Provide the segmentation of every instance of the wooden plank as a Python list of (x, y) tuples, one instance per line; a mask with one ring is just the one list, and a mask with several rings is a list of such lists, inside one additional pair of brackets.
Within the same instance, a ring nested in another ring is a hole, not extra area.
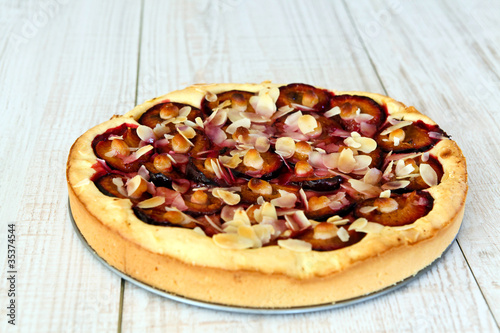
[[(191, 6), (175, 3), (153, 4), (147, 0), (145, 4), (138, 96), (139, 102), (195, 82), (257, 82), (268, 79), (278, 82), (304, 82), (337, 89), (385, 92), (365, 51), (364, 40), (359, 40), (355, 29), (349, 20), (349, 15), (355, 16), (354, 9), (347, 11), (341, 4), (322, 1), (311, 3), (292, 1), (276, 3), (257, 1), (249, 3), (240, 1), (202, 2)], [(198, 331), (202, 328), (208, 331), (276, 331), (281, 330), (306, 332), (334, 330), (369, 332), (405, 330), (468, 331), (493, 330), (495, 325), (488, 313), (488, 308), (461, 253), (455, 244), (439, 264), (415, 282), (399, 291), (372, 301), (338, 310), (301, 315), (281, 316), (243, 315), (205, 310), (173, 302), (144, 291), (127, 283), (125, 290), (122, 330), (127, 331)], [(388, 71), (382, 77), (382, 82), (394, 89), (395, 83), (386, 78), (393, 72)], [(407, 93), (394, 96), (405, 100), (408, 95)], [(392, 56), (391, 49), (386, 49), (385, 57)], [(167, 17), (157, 17), (156, 12), (166, 13)], [(413, 67), (413, 73), (420, 67)]]
[[(32, 1), (2, 6), (2, 19), (9, 33), (0, 42), (0, 88), (2, 92), (0, 107), (2, 111), (1, 140), (3, 157), (1, 181), (2, 222), (15, 221), (17, 225), (17, 327), (20, 331), (47, 332), (87, 332), (116, 330), (119, 317), (120, 279), (101, 266), (82, 245), (75, 235), (68, 217), (65, 165), (68, 152), (75, 139), (87, 129), (107, 119), (114, 113), (122, 113), (134, 106), (135, 86), (136, 73), (140, 2), (102, 2), (96, 1), (74, 2), (60, 1), (44, 2)], [(8, 325), (4, 315), (0, 325), (0, 331), (6, 332), (15, 327)], [(7, 304), (6, 294), (2, 292), (2, 307)], [(2, 278), (2, 290), (6, 290), (6, 280)], [(33, 31), (28, 34), (25, 26), (32, 26)], [(2, 260), (2, 272), (6, 271), (5, 260)], [(6, 227), (2, 223), (2, 234)]]
[[(460, 274), (459, 279), (452, 279), (446, 275), (458, 270), (467, 271), (461, 252), (455, 244), (441, 261), (428, 272), (408, 285), (387, 295), (359, 304), (333, 310), (305, 314), (285, 315), (253, 315), (237, 314), (203, 309), (170, 301), (128, 284), (126, 292), (123, 325), (123, 331), (137, 331), (160, 332), (167, 329), (178, 332), (199, 332), (201, 328), (207, 332), (225, 331), (230, 332), (253, 332), (257, 331), (276, 332), (280, 331), (303, 332), (347, 331), (352, 332), (412, 331), (421, 332), (431, 331), (440, 332), (465, 331), (475, 332), (493, 330), (492, 321), (478, 322), (470, 314), (479, 311), (488, 312), (487, 307), (479, 293), (473, 291), (474, 283), (470, 275)], [(451, 290), (461, 295), (463, 302), (450, 302), (447, 298)], [(474, 308), (479, 304), (479, 309)], [(137, 319), (140, 315), (142, 320)]]
[[(483, 3), (451, 2), (445, 4), (428, 1), (424, 2), (398, 3), (392, 8), (382, 2), (365, 1), (363, 5), (367, 10), (359, 11), (355, 6), (347, 4), (380, 76), (390, 95), (404, 99), (432, 117), (460, 144), (468, 160), (469, 182), (470, 187), (466, 212), (462, 229), (458, 239), (464, 254), (498, 324), (500, 317), (500, 287), (498, 280), (500, 263), (499, 248), (496, 236), (500, 231), (497, 221), (500, 211), (500, 204), (498, 175), (500, 171), (499, 148), (496, 138), (500, 136), (500, 110), (498, 93), (500, 24), (498, 18), (500, 3), (491, 1)], [(376, 28), (376, 34), (367, 30), (369, 23)], [(482, 316), (489, 316), (489, 313), (477, 313)]]

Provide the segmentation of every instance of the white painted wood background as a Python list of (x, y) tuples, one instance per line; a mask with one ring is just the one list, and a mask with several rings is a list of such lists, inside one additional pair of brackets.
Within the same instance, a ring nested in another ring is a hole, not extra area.
[[(500, 176), (500, 1), (304, 1), (296, 0), (140, 1), (54, 0), (16, 1), (0, 0), (0, 139), (1, 157), (0, 188), (1, 238), (0, 332), (335, 332), (498, 332), (500, 319)], [(470, 190), (462, 230), (448, 253), (429, 272), (402, 289), (371, 301), (335, 310), (307, 314), (270, 316), (233, 314), (202, 309), (164, 299), (125, 282), (105, 268), (83, 246), (73, 231), (68, 217), (65, 163), (70, 146), (83, 131), (152, 97), (199, 82), (259, 82), (270, 79), (275, 82), (302, 82), (342, 90), (363, 90), (387, 94), (428, 114), (459, 142), (468, 160)], [(17, 224), (17, 326), (7, 325), (6, 239), (8, 222)]]

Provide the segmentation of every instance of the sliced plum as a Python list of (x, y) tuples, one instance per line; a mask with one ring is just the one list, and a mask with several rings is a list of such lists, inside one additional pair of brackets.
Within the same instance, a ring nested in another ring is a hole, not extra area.
[(345, 129), (350, 132), (357, 132), (364, 136), (372, 137), (386, 120), (386, 112), (379, 104), (369, 97), (349, 95), (339, 95), (332, 97), (330, 108), (339, 107), (341, 115), (337, 116)]
[[(189, 107), (192, 109), (187, 116), (188, 120), (194, 121), (196, 117), (202, 116), (200, 110), (189, 105), (184, 104), (180, 103), (172, 103), (168, 102), (160, 104), (154, 106), (144, 113), (141, 116), (138, 121), (141, 124), (153, 128), (169, 119), (177, 117), (179, 115), (179, 111), (184, 107)], [(175, 125), (172, 123), (168, 124), (172, 132), (175, 128)]]
[(174, 179), (179, 179), (183, 178), (182, 174), (177, 170), (173, 168), (169, 169), (166, 169), (162, 171), (158, 170), (153, 162), (148, 162), (144, 164), (144, 165), (149, 172), (150, 180), (152, 182), (157, 186), (171, 188), (173, 178)]
[(309, 85), (295, 83), (280, 87), (280, 94), (276, 104), (278, 108), (285, 106), (290, 106), (303, 111), (326, 111), (330, 103), (330, 98), (334, 95), (326, 90), (317, 88)]
[[(319, 251), (332, 251), (347, 247), (353, 245), (362, 240), (365, 235), (364, 233), (353, 231), (355, 230), (348, 231), (349, 239), (345, 242), (343, 241), (336, 235), (330, 238), (323, 239), (319, 238), (315, 238), (315, 228), (310, 228), (297, 238), (312, 244), (312, 250)], [(347, 226), (343, 226), (346, 230), (347, 230)]]
[(243, 111), (255, 113), (255, 111), (249, 102), (250, 98), (255, 95), (254, 93), (235, 90), (225, 92), (217, 95), (217, 100), (210, 102), (204, 98), (202, 104), (202, 110), (205, 116), (207, 117), (211, 115), (213, 111), (213, 109), (217, 107), (221, 104), (227, 101), (232, 102), (228, 106), (239, 111)]
[(398, 195), (394, 195), (389, 198), (373, 198), (362, 201), (357, 206), (354, 211), (354, 216), (366, 218), (369, 221), (378, 223), (387, 226), (401, 226), (413, 223), (418, 219), (426, 215), (432, 210), (433, 204), (433, 198), (428, 192), (422, 191), (414, 191), (414, 192)]
[[(425, 151), (428, 150), (441, 140), (442, 137), (446, 137), (446, 135), (436, 124), (435, 126), (426, 124), (422, 121), (418, 121), (406, 126), (395, 130), (386, 134), (384, 128), (379, 135), (375, 138), (379, 147), (380, 147), (385, 151), (392, 151), (395, 153), (401, 153)], [(387, 128), (391, 125), (389, 124), (386, 128)]]

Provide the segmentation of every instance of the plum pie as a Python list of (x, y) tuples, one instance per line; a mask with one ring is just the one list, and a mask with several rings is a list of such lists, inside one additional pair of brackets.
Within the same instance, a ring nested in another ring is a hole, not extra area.
[(467, 190), (466, 162), (459, 147), (436, 123), (412, 107), (376, 93), (335, 91), (304, 84), (264, 84), (222, 84), (194, 85), (148, 101), (122, 116), (116, 116), (84, 133), (72, 146), (67, 163), (67, 178), (71, 211), (78, 229), (95, 252), (109, 264), (133, 278), (166, 292), (205, 302), (253, 308), (285, 308), (332, 303), (376, 292), (416, 274), (437, 259), (455, 238), (462, 221)]

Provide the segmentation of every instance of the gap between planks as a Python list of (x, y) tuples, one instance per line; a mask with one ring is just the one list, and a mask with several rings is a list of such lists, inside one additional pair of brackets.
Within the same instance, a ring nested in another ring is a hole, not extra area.
[[(134, 101), (134, 108), (137, 104), (139, 84), (141, 54), (142, 40), (144, 16), (144, 0), (141, 0), (141, 7), (139, 21), (139, 28), (138, 45), (138, 51), (136, 77), (136, 81)], [(122, 333), (123, 313), (124, 296), (125, 286), (125, 280), (121, 277), (120, 292), (119, 307), (117, 327), (117, 333)]]

